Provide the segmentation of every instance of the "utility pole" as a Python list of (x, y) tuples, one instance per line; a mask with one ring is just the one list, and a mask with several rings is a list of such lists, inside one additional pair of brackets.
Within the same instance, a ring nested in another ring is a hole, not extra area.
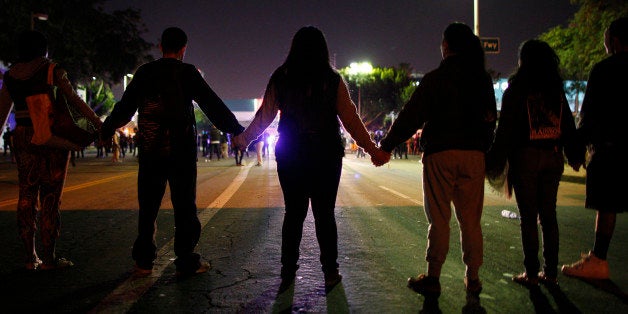
[(475, 35), (479, 37), (480, 36), (479, 17), (479, 0), (474, 0), (474, 31)]

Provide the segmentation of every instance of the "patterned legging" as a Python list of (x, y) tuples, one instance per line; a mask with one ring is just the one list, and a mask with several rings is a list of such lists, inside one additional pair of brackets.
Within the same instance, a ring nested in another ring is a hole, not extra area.
[(47, 264), (53, 264), (55, 259), (55, 248), (56, 240), (60, 234), (60, 209), (61, 196), (67, 172), (69, 157), (69, 151), (33, 145), (30, 141), (33, 133), (32, 127), (17, 126), (15, 130), (14, 139), (15, 157), (18, 171), (19, 193), (19, 199), (17, 207), (17, 221), (19, 238), (23, 241), (25, 250), (25, 262), (29, 263), (37, 260), (34, 241), (37, 225), (39, 225), (43, 251), (41, 255), (42, 261)]

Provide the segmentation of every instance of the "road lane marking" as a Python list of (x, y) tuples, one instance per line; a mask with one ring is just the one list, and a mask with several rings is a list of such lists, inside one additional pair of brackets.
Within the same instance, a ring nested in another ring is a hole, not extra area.
[[(105, 183), (119, 179), (128, 177), (137, 174), (137, 170), (132, 172), (123, 174), (115, 176), (97, 180), (92, 181), (63, 188), (63, 193), (77, 190)], [(0, 202), (0, 208), (3, 207), (17, 204), (19, 199), (15, 198), (7, 200)]]
[(378, 187), (389, 192), (400, 197), (408, 200), (418, 205), (423, 205), (423, 203), (421, 201), (414, 199), (399, 192), (384, 186), (380, 186)]
[(137, 174), (137, 171), (133, 171), (128, 173), (115, 176), (98, 180), (86, 182), (86, 183), (76, 185), (69, 187), (64, 187), (63, 192), (68, 192), (88, 187), (93, 186), (100, 184), (105, 183), (119, 179), (129, 177)]
[[(89, 313), (127, 313), (137, 301), (163, 274), (166, 268), (173, 262), (176, 257), (174, 253), (174, 238), (173, 238), (159, 249), (156, 260), (154, 262), (153, 271), (149, 276), (143, 277), (131, 276), (116, 288), (93, 309)], [(211, 219), (232, 197), (244, 182), (253, 164), (252, 163), (245, 167), (241, 167), (238, 174), (227, 188), (211, 203), (198, 214), (199, 219), (201, 223), (201, 230)]]

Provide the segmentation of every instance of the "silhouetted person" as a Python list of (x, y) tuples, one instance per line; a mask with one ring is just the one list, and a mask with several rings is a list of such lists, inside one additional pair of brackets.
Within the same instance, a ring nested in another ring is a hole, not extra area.
[(193, 100), (210, 120), (221, 129), (238, 135), (243, 129), (232, 113), (204, 80), (194, 65), (183, 63), (187, 42), (187, 35), (180, 28), (173, 27), (165, 29), (162, 34), (160, 48), (164, 57), (143, 65), (138, 69), (123, 95), (103, 125), (103, 137), (111, 137), (116, 129), (127, 124), (138, 110), (138, 129), (140, 130), (138, 143), (139, 157), (138, 189), (139, 209), (138, 234), (133, 247), (132, 256), (136, 263), (136, 273), (143, 275), (151, 273), (156, 256), (155, 222), (167, 184), (169, 185), (175, 218), (175, 234), (174, 251), (177, 257), (175, 263), (178, 275), (187, 275), (206, 272), (211, 266), (194, 251), (200, 236), (201, 227), (197, 214), (196, 198), (197, 158), (197, 139)]
[(479, 278), (479, 269), (483, 262), (483, 244), (481, 223), (484, 195), (485, 165), (485, 153), (491, 144), (496, 118), (496, 106), (492, 80), (485, 68), (484, 53), (479, 39), (466, 24), (452, 22), (444, 31), (441, 47), (443, 60), (438, 68), (426, 74), (409, 100), (404, 106), (385, 137), (381, 142), (381, 148), (389, 153), (399, 144), (404, 142), (422, 128), (421, 141), (425, 150), (423, 156), (423, 190), (426, 214), (429, 224), (426, 255), (427, 273), (408, 279), (408, 288), (425, 295), (440, 295), (441, 288), (439, 278), (449, 250), (450, 224), (452, 213), (452, 201), (460, 229), (460, 238), (464, 262), (466, 266), (464, 281), (468, 293), (477, 297), (482, 287)]
[(580, 114), (578, 129), (579, 134), (589, 149), (590, 160), (586, 169), (586, 194), (585, 207), (596, 211), (595, 238), (593, 248), (588, 254), (584, 254), (580, 260), (570, 265), (564, 265), (562, 271), (565, 275), (593, 279), (608, 279), (610, 275), (607, 259), (610, 242), (615, 229), (617, 214), (628, 211), (628, 206), (625, 195), (625, 183), (618, 183), (617, 180), (625, 180), (628, 174), (628, 168), (624, 166), (628, 150), (628, 139), (625, 125), (628, 114), (628, 96), (625, 91), (628, 84), (628, 18), (624, 17), (613, 21), (606, 31), (604, 44), (607, 52), (610, 56), (595, 65), (590, 74)]
[(3, 135), (3, 155), (6, 156), (8, 151), (10, 150), (12, 133), (10, 127), (7, 127)]
[[(576, 172), (584, 161), (584, 147), (576, 136), (576, 125), (564, 92), (563, 83), (559, 68), (559, 58), (548, 44), (539, 40), (529, 40), (521, 44), (517, 71), (509, 78), (509, 85), (504, 93), (495, 141), (487, 157), (487, 176), (490, 182), (499, 182), (496, 186), (498, 191), (502, 190), (505, 181), (509, 183), (507, 197), (510, 198), (510, 190), (514, 188), (517, 205), (521, 219), (520, 225), (525, 271), (513, 277), (514, 282), (533, 287), (540, 282), (552, 285), (557, 285), (559, 238), (559, 231), (556, 212), (556, 204), (559, 185), (564, 169), (565, 155)], [(541, 224), (543, 265), (539, 261), (539, 232), (537, 224)]]
[(330, 64), (326, 40), (322, 32), (315, 27), (309, 26), (300, 29), (295, 35), (286, 61), (271, 75), (262, 104), (249, 127), (241, 135), (234, 138), (235, 145), (239, 148), (244, 148), (263, 133), (281, 109), (281, 116), (278, 128), (279, 136), (275, 152), (278, 174), (285, 201), (285, 212), (282, 230), (281, 269), (282, 283), (279, 290), (287, 288), (294, 280), (298, 268), (299, 250), (305, 220), (310, 200), (315, 221), (315, 228), (320, 250), (320, 259), (327, 291), (342, 281), (338, 269), (337, 229), (334, 212), (344, 153), (341, 140), (339, 119), (360, 146), (373, 155), (381, 153), (371, 140), (350, 99), (346, 84)]
[[(52, 93), (52, 87), (47, 84), (51, 60), (47, 58), (47, 40), (43, 34), (33, 31), (28, 31), (20, 35), (18, 42), (18, 62), (14, 63), (4, 77), (4, 84), (0, 93), (0, 121), (3, 125), (13, 105), (15, 110), (16, 126), (13, 132), (13, 147), (18, 172), (19, 198), (17, 209), (18, 232), (25, 249), (24, 261), (26, 269), (33, 270), (37, 268), (45, 270), (72, 266), (73, 262), (56, 256), (55, 249), (57, 239), (60, 235), (60, 203), (71, 151), (30, 143), (34, 133), (33, 125), (26, 101), (27, 96), (44, 93)], [(98, 128), (102, 123), (93, 111), (76, 93), (68, 78), (65, 70), (57, 65), (53, 71), (53, 84), (57, 89), (57, 93), (61, 93), (66, 97), (68, 105), (72, 106)], [(40, 254), (35, 253), (35, 230), (39, 230), (42, 246)]]

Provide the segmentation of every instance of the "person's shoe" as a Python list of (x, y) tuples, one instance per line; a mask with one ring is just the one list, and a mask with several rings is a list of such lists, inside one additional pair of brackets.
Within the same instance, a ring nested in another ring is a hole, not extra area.
[(326, 293), (330, 292), (332, 289), (342, 281), (342, 277), (337, 271), (335, 272), (327, 273), (324, 275), (325, 285), (325, 289)]
[(185, 277), (204, 273), (211, 269), (211, 266), (209, 262), (204, 261), (200, 261), (200, 265), (196, 270), (192, 271), (187, 271), (177, 270), (175, 274), (178, 277)]
[(419, 276), (413, 277), (408, 278), (407, 287), (411, 289), (416, 292), (425, 296), (439, 296), (441, 292), (441, 287), (440, 282), (438, 277), (431, 277), (425, 274), (420, 274)]
[(539, 282), (539, 278), (537, 277), (533, 277), (529, 276), (526, 272), (519, 274), (512, 277), (512, 280), (517, 283), (527, 287), (533, 287), (538, 286)]
[(609, 270), (608, 261), (600, 259), (591, 251), (587, 254), (582, 254), (580, 260), (576, 262), (569, 265), (563, 265), (561, 270), (565, 275), (575, 277), (591, 279), (609, 279)]
[(539, 272), (538, 275), (538, 279), (540, 283), (545, 285), (548, 286), (558, 286), (558, 281), (556, 276), (550, 276), (548, 275), (544, 272)]
[(25, 265), (25, 269), (29, 271), (33, 271), (38, 269), (38, 268), (42, 263), (42, 262), (39, 258), (35, 258), (35, 260), (31, 262), (26, 263)]
[(152, 275), (152, 268), (146, 268), (140, 267), (137, 263), (134, 265), (134, 269), (133, 273), (135, 276), (142, 277), (149, 276), (151, 273)]
[(278, 289), (278, 293), (280, 294), (285, 292), (292, 287), (294, 289), (295, 277), (290, 277), (292, 278), (282, 278)]
[(43, 263), (39, 265), (39, 269), (44, 270), (50, 270), (66, 268), (74, 266), (73, 262), (64, 258), (57, 258), (54, 262), (53, 264), (49, 264)]
[(478, 297), (482, 290), (482, 284), (480, 280), (478, 279), (473, 279), (471, 280), (467, 278), (469, 277), (464, 277), (464, 282), (467, 294), (471, 294)]

